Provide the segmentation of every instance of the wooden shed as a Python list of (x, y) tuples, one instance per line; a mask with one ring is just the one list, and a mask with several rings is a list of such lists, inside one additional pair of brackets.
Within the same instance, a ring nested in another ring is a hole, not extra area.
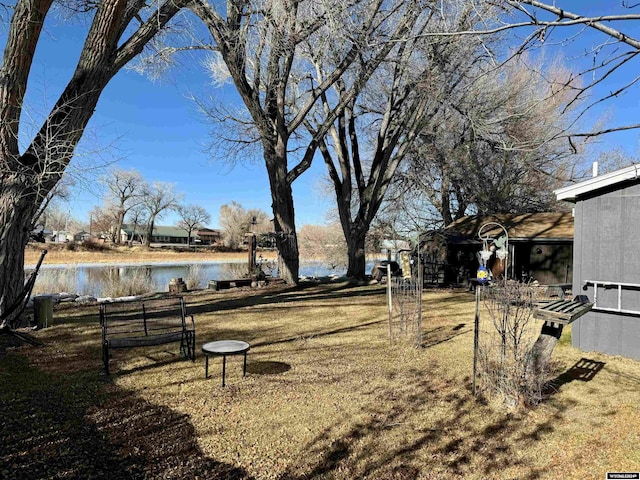
[[(478, 265), (476, 258), (482, 244), (478, 236), (478, 232), (482, 226), (490, 222), (498, 223), (506, 228), (509, 237), (508, 278), (525, 281), (536, 280), (542, 284), (559, 284), (570, 283), (572, 278), (573, 219), (570, 212), (544, 212), (523, 214), (504, 214), (484, 216), (465, 216), (455, 221), (441, 230), (432, 232), (423, 237), (423, 254), (427, 263), (447, 265), (444, 269), (445, 274), (441, 276), (445, 283), (459, 283), (464, 277), (475, 276)], [(500, 227), (484, 228), (482, 234), (497, 238), (504, 234)]]
[(558, 199), (574, 203), (575, 223), (573, 274), (573, 293), (586, 295), (594, 304), (593, 309), (574, 323), (572, 329), (572, 344), (584, 351), (597, 351), (614, 355), (621, 355), (640, 360), (640, 164), (638, 164), (554, 191)]

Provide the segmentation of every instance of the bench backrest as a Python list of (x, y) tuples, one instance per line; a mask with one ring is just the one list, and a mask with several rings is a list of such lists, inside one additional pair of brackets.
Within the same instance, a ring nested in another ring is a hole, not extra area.
[(186, 307), (183, 297), (141, 301), (132, 301), (100, 304), (100, 319), (103, 339), (126, 338), (160, 335), (192, 328), (191, 322), (187, 326), (186, 317)]

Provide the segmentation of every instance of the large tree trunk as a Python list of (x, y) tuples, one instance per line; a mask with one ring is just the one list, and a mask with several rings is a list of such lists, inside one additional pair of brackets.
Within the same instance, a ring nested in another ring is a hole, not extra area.
[(299, 280), (299, 253), (295, 221), (293, 198), (291, 186), (287, 179), (287, 165), (285, 148), (282, 143), (281, 148), (275, 149), (267, 145), (265, 149), (265, 161), (270, 182), (270, 187), (272, 199), (272, 209), (274, 217), (274, 227), (276, 235), (276, 244), (279, 254), (278, 269), (279, 277), (289, 284), (297, 284)]
[(151, 216), (147, 225), (146, 232), (146, 236), (144, 240), (144, 245), (146, 248), (150, 248), (151, 241), (152, 239), (155, 221), (155, 216)]
[(117, 219), (116, 230), (114, 237), (114, 243), (118, 245), (122, 243), (121, 238), (121, 234), (124, 223), (125, 214), (125, 210), (121, 207), (118, 211), (118, 215)]
[[(5, 313), (7, 308), (14, 303), (21, 293), (24, 285), (24, 249), (28, 242), (31, 229), (31, 219), (37, 205), (33, 201), (34, 195), (27, 195), (23, 192), (14, 192), (10, 185), (16, 185), (17, 175), (4, 175), (0, 192), (0, 264), (2, 271), (0, 278), (0, 312)], [(0, 328), (12, 327), (16, 315), (10, 315), (1, 323)]]
[[(0, 69), (0, 312), (5, 313), (7, 308), (17, 300), (24, 286), (24, 252), (32, 227), (33, 216), (44, 199), (61, 178), (94, 111), (101, 93), (113, 75), (141, 51), (146, 44), (181, 8), (185, 0), (163, 3), (154, 14), (133, 33), (126, 28), (139, 11), (126, 0), (105, 0), (97, 3), (89, 31), (74, 74), (24, 154), (20, 156), (18, 142), (21, 111), (33, 57), (44, 21), (52, 2), (48, 0), (19, 0), (14, 8)], [(126, 41), (121, 42), (125, 30), (128, 36)]]
[(355, 229), (355, 231), (350, 232), (346, 237), (348, 260), (347, 277), (362, 280), (366, 278), (366, 266), (365, 245), (367, 229)]

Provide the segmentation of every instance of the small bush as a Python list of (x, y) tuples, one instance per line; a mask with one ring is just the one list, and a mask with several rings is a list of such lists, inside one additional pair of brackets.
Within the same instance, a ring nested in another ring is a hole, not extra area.
[(532, 349), (539, 333), (540, 324), (533, 318), (535, 303), (535, 290), (529, 285), (516, 282), (508, 282), (492, 287), (483, 287), (481, 292), (484, 308), (483, 314), (489, 317), (481, 334), (478, 356), (483, 390), (486, 396), (498, 400), (508, 407), (535, 405), (542, 400), (546, 384), (553, 375), (552, 366), (547, 366), (541, 371), (535, 370), (533, 359), (534, 353)]
[(77, 293), (78, 286), (77, 277), (77, 268), (51, 269), (44, 269), (44, 268), (39, 271), (32, 293), (33, 295), (44, 294), (52, 294), (64, 292), (71, 293)]
[(75, 251), (79, 248), (77, 248), (77, 244), (74, 242), (67, 242), (65, 243), (64, 244), (64, 250), (69, 251)]
[(81, 249), (85, 251), (96, 252), (102, 252), (114, 250), (111, 246), (100, 240), (94, 239), (89, 239), (81, 244)]
[(192, 290), (201, 289), (206, 281), (205, 274), (204, 270), (201, 265), (197, 264), (193, 264), (189, 266), (186, 279), (187, 290)]
[(238, 262), (236, 263), (226, 263), (222, 265), (222, 270), (224, 274), (227, 279), (245, 278), (249, 277), (248, 268), (247, 263)]

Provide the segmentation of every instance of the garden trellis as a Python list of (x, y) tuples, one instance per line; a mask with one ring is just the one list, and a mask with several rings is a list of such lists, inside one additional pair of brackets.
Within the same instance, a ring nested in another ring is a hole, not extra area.
[(401, 257), (403, 276), (391, 276), (391, 266), (387, 264), (387, 289), (389, 318), (388, 322), (390, 343), (402, 340), (411, 342), (416, 346), (422, 346), (422, 303), (423, 281), (422, 265), (419, 258), (417, 264), (412, 269), (408, 254), (404, 253)]

